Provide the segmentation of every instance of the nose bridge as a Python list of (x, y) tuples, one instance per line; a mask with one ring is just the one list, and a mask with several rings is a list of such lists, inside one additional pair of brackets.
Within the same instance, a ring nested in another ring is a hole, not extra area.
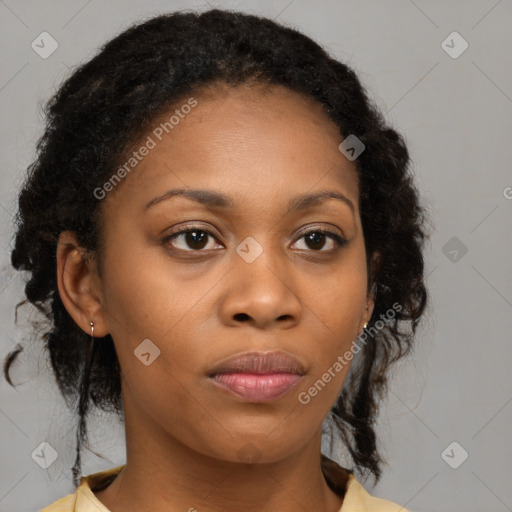
[(281, 260), (284, 256), (270, 234), (263, 236), (259, 235), (257, 240), (254, 236), (248, 236), (237, 246), (236, 251), (237, 256), (234, 259), (235, 270), (239, 279), (244, 283), (243, 289), (261, 294), (275, 295), (277, 293), (282, 293), (286, 287), (282, 280), (286, 278), (287, 273)]
[(287, 270), (286, 256), (272, 240), (272, 235), (258, 237), (248, 236), (237, 246), (233, 258), (233, 270), (231, 274), (231, 282), (222, 307), (225, 321), (232, 322), (242, 318), (249, 320), (261, 326), (278, 320), (297, 321), (300, 314), (300, 302), (295, 290), (291, 272)]

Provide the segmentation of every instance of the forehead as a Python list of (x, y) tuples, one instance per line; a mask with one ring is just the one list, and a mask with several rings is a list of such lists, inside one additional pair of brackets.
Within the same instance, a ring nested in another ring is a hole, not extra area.
[[(115, 189), (108, 202), (118, 195), (130, 201), (148, 200), (169, 188), (177, 186), (182, 188), (193, 187), (223, 189), (227, 194), (241, 198), (250, 196), (256, 201), (311, 191), (317, 186), (324, 188), (340, 184), (345, 195), (351, 195), (356, 203), (358, 192), (356, 167), (339, 152), (338, 145), (343, 140), (338, 128), (325, 112), (321, 104), (313, 99), (282, 86), (244, 85), (234, 87), (223, 84), (214, 84), (201, 89), (192, 96), (196, 104), (192, 109), (181, 107), (190, 103), (190, 97), (185, 97), (153, 121), (150, 130), (139, 140), (141, 147), (151, 141), (151, 148)], [(169, 121), (174, 114), (172, 126)]]

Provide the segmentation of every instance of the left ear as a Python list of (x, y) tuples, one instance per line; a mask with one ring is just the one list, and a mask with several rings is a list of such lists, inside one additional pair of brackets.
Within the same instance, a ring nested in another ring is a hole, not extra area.
[(376, 284), (375, 279), (380, 261), (380, 253), (374, 252), (371, 257), (369, 262), (368, 275), (368, 291), (367, 295), (366, 300), (365, 310), (362, 317), (362, 322), (360, 327), (360, 331), (362, 331), (365, 324), (369, 322), (373, 312), (375, 304), (376, 296), (376, 291), (377, 287)]
[(375, 304), (375, 299), (376, 285), (374, 282), (371, 289), (367, 295), (366, 301), (366, 305), (365, 310), (363, 316), (363, 325), (360, 327), (362, 331), (364, 324), (369, 323), (371, 316), (372, 316)]

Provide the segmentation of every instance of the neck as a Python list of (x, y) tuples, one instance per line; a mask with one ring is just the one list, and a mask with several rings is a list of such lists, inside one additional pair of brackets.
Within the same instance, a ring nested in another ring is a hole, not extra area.
[(129, 512), (137, 510), (170, 511), (174, 510), (224, 512), (269, 512), (277, 510), (284, 512), (301, 512), (308, 510), (339, 512), (349, 473), (321, 454), (321, 427), (301, 449), (278, 461), (269, 463), (246, 463), (220, 460), (210, 457), (191, 449), (160, 429), (154, 427), (140, 430), (141, 422), (137, 421), (137, 433), (127, 413), (125, 424), (127, 448), (127, 462), (114, 481), (105, 489), (95, 493), (99, 500), (112, 512)]

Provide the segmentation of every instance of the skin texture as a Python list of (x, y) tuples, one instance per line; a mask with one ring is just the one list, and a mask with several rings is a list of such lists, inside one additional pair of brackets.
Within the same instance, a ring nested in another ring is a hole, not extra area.
[[(358, 186), (355, 166), (337, 150), (342, 138), (338, 129), (316, 102), (282, 87), (244, 86), (233, 88), (217, 85), (194, 96), (199, 104), (172, 130), (102, 202), (106, 245), (103, 261), (85, 257), (71, 232), (61, 233), (57, 251), (59, 292), (66, 309), (85, 332), (90, 333), (89, 321), (94, 321), (94, 336), (112, 335), (121, 365), (127, 446), (127, 464), (116, 480), (96, 497), (113, 512), (190, 510), (205, 511), (338, 511), (343, 501), (327, 485), (320, 468), (321, 426), (340, 392), (349, 367), (345, 367), (305, 406), (298, 401), (299, 392), (307, 391), (350, 346), (372, 314), (373, 302), (367, 291), (366, 256), (358, 206)], [(280, 349), (298, 358), (307, 371), (297, 386), (280, 398), (268, 403), (249, 403), (217, 387), (206, 377), (211, 368), (227, 358), (249, 350), (268, 352)], [(228, 208), (206, 206), (184, 197), (173, 197), (144, 209), (149, 200), (175, 188), (214, 190), (230, 197), (235, 206)], [(299, 195), (325, 190), (343, 194), (354, 206), (332, 198), (302, 211), (288, 212), (288, 201)], [(186, 234), (162, 243), (163, 239), (184, 226), (211, 231), (204, 242), (187, 245)], [(256, 260), (248, 264), (235, 250), (250, 235), (264, 250)], [(161, 354), (147, 367), (133, 353), (144, 339), (151, 339)], [(309, 243), (303, 229), (326, 228), (348, 241), (341, 248), (328, 236)], [(252, 464), (241, 462), (238, 451), (251, 449), (259, 459)]]

